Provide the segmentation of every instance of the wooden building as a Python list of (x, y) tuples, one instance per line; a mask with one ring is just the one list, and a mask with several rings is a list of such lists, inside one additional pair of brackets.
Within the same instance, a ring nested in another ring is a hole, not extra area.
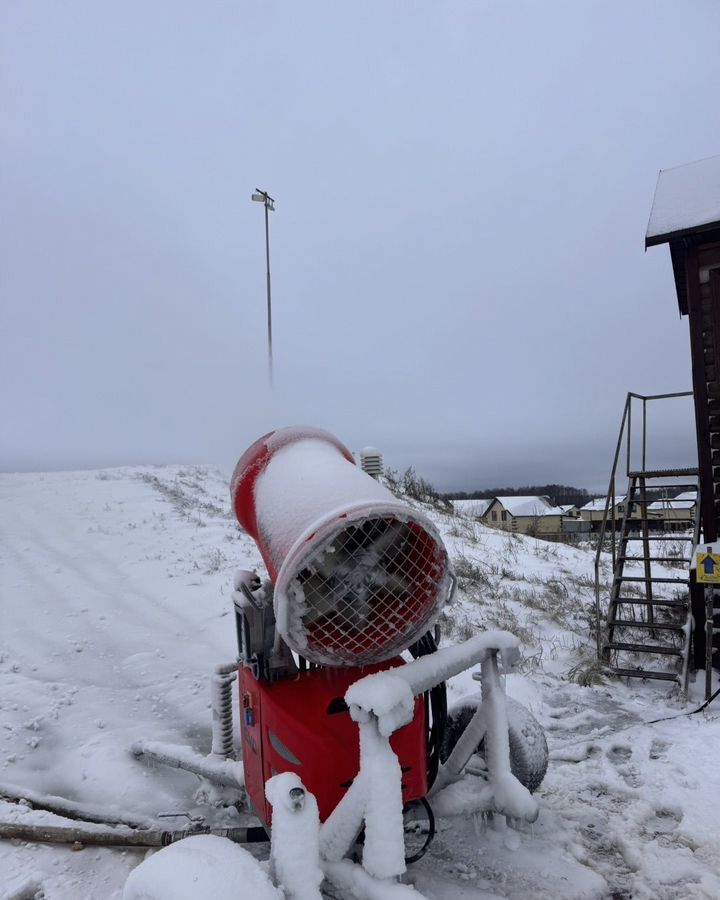
[[(688, 316), (698, 459), (698, 479), (702, 540), (711, 543), (719, 538), (720, 502), (720, 155), (660, 172), (646, 237), (646, 247), (662, 244), (669, 245), (680, 316)], [(694, 625), (692, 641), (695, 667), (708, 669), (720, 661), (718, 631), (712, 643), (716, 649), (714, 657), (705, 637), (706, 609), (703, 587), (695, 583), (695, 572), (690, 572), (690, 580)], [(715, 600), (713, 617), (720, 615), (720, 607)], [(711, 688), (708, 680), (706, 696)]]
[(689, 321), (703, 535), (705, 541), (717, 541), (720, 512), (720, 155), (660, 172), (645, 242), (646, 247), (669, 243), (680, 316), (688, 315)]

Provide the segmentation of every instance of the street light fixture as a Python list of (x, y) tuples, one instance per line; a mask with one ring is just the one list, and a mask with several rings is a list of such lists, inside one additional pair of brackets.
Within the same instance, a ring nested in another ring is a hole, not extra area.
[(251, 201), (264, 203), (266, 250), (267, 305), (268, 347), (269, 378), (271, 387), (273, 386), (273, 369), (272, 336), (271, 293), (270, 261), (269, 248), (269, 211), (274, 211), (274, 199), (266, 192), (256, 188), (256, 192), (251, 195)]

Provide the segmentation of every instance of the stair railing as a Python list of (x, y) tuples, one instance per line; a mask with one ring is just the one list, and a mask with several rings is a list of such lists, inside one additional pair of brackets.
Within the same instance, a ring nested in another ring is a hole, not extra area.
[[(618, 524), (616, 497), (616, 477), (621, 456), (625, 446), (626, 467), (625, 475), (629, 481), (632, 470), (632, 412), (633, 400), (642, 401), (641, 465), (640, 472), (645, 472), (647, 463), (647, 405), (649, 401), (693, 396), (692, 390), (654, 395), (642, 395), (629, 391), (624, 405), (602, 520), (598, 537), (594, 567), (595, 581), (595, 606), (597, 658), (602, 661), (602, 637), (600, 587), (600, 572), (601, 558), (609, 526), (611, 533), (610, 548), (614, 573), (618, 562), (617, 542)], [(626, 491), (624, 513), (627, 516), (631, 515), (631, 505), (628, 500), (628, 492)]]

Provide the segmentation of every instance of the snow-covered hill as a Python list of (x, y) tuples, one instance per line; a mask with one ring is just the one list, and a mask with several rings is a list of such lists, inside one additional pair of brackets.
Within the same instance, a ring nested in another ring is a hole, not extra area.
[[(213, 821), (239, 824), (244, 818), (233, 810), (213, 810), (197, 794), (197, 779), (185, 773), (144, 767), (127, 750), (137, 737), (187, 744), (204, 753), (210, 749), (208, 673), (237, 653), (229, 587), (235, 568), (261, 566), (254, 543), (239, 531), (230, 513), (225, 477), (207, 467), (146, 467), (89, 472), (0, 476), (0, 723), (0, 794), (11, 785), (142, 818), (170, 811), (202, 812)], [(538, 794), (542, 811), (538, 822), (522, 831), (497, 832), (474, 820), (443, 821), (430, 853), (409, 872), (422, 893), (433, 898), (683, 898), (720, 897), (720, 777), (715, 766), (715, 747), (720, 737), (720, 710), (651, 725), (647, 721), (689, 710), (666, 685), (622, 684), (599, 679), (594, 669), (592, 552), (489, 530), (465, 518), (426, 507), (443, 534), (459, 574), (461, 591), (442, 621), (447, 640), (459, 640), (485, 627), (502, 627), (519, 634), (525, 645), (522, 672), (507, 678), (507, 692), (529, 706), (547, 729), (552, 765)], [(48, 900), (119, 899), (128, 872), (144, 857), (141, 852), (65, 848), (0, 843), (0, 897), (44, 896)], [(64, 822), (29, 806), (0, 801), (0, 821)], [(451, 701), (476, 688), (468, 673), (451, 684)]]

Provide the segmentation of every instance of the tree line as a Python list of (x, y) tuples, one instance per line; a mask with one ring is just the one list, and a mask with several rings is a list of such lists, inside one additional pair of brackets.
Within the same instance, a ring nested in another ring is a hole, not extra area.
[(546, 484), (542, 485), (530, 485), (518, 487), (501, 487), (476, 490), (471, 492), (459, 491), (442, 494), (440, 496), (443, 500), (464, 499), (491, 499), (497, 496), (547, 496), (553, 505), (570, 505), (583, 506), (595, 496), (590, 494), (586, 489), (568, 485), (556, 484)]

